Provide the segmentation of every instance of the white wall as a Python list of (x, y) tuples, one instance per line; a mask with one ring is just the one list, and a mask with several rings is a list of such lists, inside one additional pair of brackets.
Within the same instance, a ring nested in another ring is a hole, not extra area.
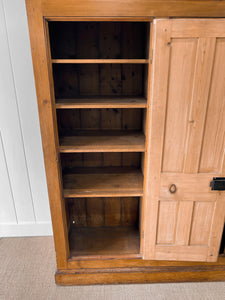
[(30, 46), (27, 20), (25, 4), (25, 0), (0, 0), (0, 236), (18, 236), (51, 235), (52, 231), (45, 174), (39, 122)]

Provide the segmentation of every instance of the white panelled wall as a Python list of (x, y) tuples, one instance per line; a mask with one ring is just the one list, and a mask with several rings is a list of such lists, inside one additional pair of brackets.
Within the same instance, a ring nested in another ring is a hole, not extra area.
[(0, 236), (21, 236), (52, 235), (52, 230), (45, 173), (42, 148), (36, 96), (34, 81), (26, 11), (25, 0), (0, 0)]

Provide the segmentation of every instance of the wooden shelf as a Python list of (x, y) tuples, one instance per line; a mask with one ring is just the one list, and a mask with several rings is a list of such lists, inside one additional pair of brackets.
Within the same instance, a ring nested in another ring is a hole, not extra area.
[(143, 196), (143, 176), (140, 170), (131, 170), (127, 171), (121, 168), (121, 171), (117, 170), (117, 172), (111, 172), (105, 168), (105, 169), (94, 171), (93, 172), (89, 169), (88, 173), (65, 174), (63, 177), (64, 198), (87, 197), (116, 197)]
[(78, 257), (84, 259), (98, 259), (105, 258), (110, 258), (117, 257), (123, 258), (123, 255), (127, 255), (131, 258), (140, 257), (140, 241), (139, 232), (137, 228), (133, 227), (122, 227), (118, 226), (112, 227), (80, 227), (72, 226), (71, 231), (69, 236), (70, 254), (71, 257), (70, 260), (78, 259)]
[(59, 64), (145, 64), (149, 63), (149, 60), (147, 59), (51, 59), (52, 63)]
[(71, 153), (92, 152), (145, 152), (145, 137), (143, 133), (135, 132), (121, 134), (120, 132), (116, 133), (105, 133), (93, 132), (90, 136), (89, 134), (83, 135), (65, 136), (60, 139), (60, 153)]
[(143, 97), (104, 97), (100, 98), (91, 98), (69, 99), (56, 99), (56, 108), (59, 109), (64, 109), (95, 108), (146, 108), (147, 106), (147, 100)]

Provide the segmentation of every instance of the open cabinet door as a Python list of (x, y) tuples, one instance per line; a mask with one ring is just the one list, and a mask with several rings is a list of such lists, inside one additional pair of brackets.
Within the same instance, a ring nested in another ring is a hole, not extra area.
[(219, 249), (224, 224), (225, 208), (225, 191), (211, 190), (210, 183), (214, 177), (225, 177), (225, 161), (224, 157), (225, 141), (225, 19), (169, 19), (167, 20), (155, 20), (152, 26), (152, 35), (151, 46), (153, 50), (150, 90), (151, 88), (151, 98), (148, 118), (149, 122), (147, 152), (146, 159), (147, 172), (144, 191), (145, 198), (143, 217), (144, 230), (142, 251), (143, 259), (197, 261), (217, 261)]

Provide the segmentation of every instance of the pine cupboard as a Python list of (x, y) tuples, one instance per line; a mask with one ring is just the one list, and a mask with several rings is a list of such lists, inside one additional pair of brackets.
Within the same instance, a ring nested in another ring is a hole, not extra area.
[(225, 202), (225, 1), (124, 1), (26, 0), (40, 121), (57, 262), (56, 283), (65, 285), (80, 284), (133, 283), (195, 281), (225, 281), (224, 230)]

